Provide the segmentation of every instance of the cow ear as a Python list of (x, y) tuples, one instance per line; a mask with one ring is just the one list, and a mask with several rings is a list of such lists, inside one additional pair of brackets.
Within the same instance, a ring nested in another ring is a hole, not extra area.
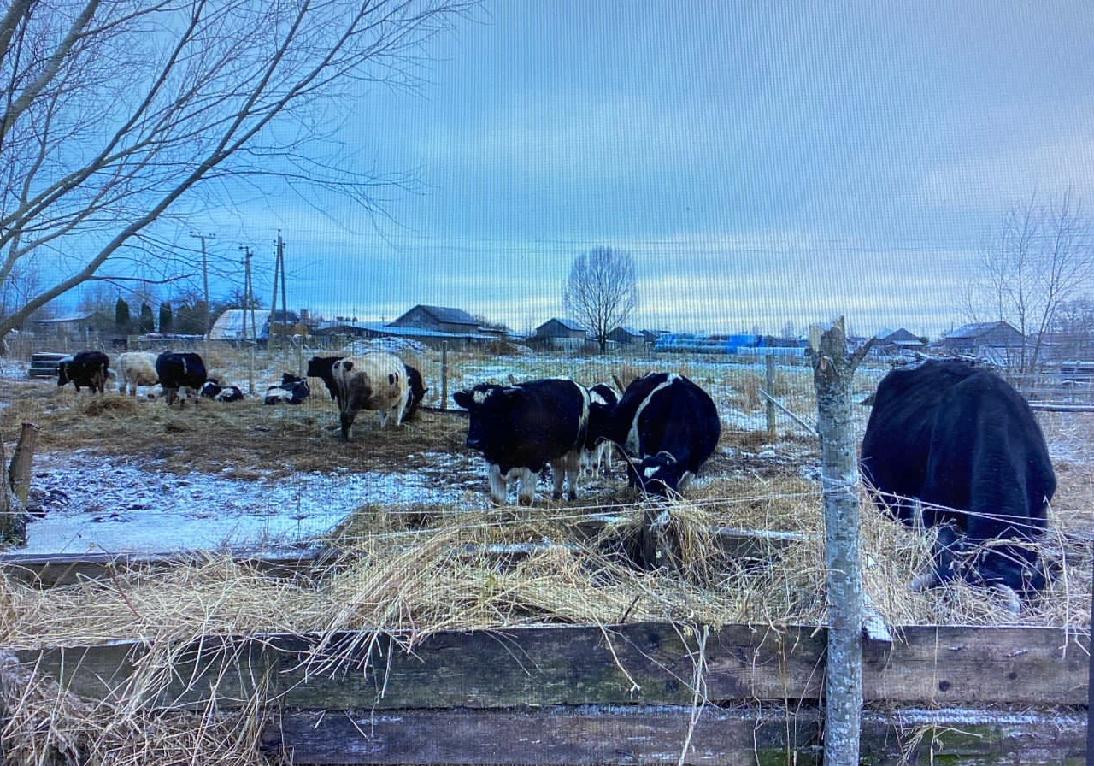
[(341, 363), (344, 372), (348, 372), (352, 370), (354, 366), (354, 361), (344, 360)]
[(473, 395), (471, 391), (459, 391), (453, 394), (453, 399), (458, 406), (464, 409), (471, 410), (473, 403)]

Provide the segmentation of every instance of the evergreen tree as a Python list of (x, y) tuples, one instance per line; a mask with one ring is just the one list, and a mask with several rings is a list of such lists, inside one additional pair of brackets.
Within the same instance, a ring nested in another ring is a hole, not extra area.
[(140, 313), (138, 325), (138, 333), (143, 334), (149, 333), (155, 331), (155, 322), (153, 313), (150, 305), (146, 303), (142, 303)]
[(125, 334), (129, 334), (131, 327), (131, 319), (129, 305), (123, 298), (119, 297), (116, 302), (114, 316), (115, 329), (120, 333)]
[(159, 319), (158, 328), (160, 333), (168, 333), (173, 331), (174, 320), (172, 308), (170, 303), (164, 302), (159, 306)]

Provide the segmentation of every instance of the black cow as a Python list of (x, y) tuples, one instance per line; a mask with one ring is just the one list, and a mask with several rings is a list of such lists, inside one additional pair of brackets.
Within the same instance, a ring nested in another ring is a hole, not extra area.
[(630, 383), (614, 410), (609, 438), (624, 449), (631, 458), (629, 473), (631, 483), (646, 492), (660, 496), (681, 491), (715, 450), (721, 433), (721, 424), (714, 402), (708, 394), (685, 376), (665, 373), (650, 373)]
[[(195, 352), (177, 352), (165, 351), (156, 358), (156, 372), (165, 395), (166, 402), (169, 407), (176, 399), (180, 400), (180, 408), (184, 405), (191, 389), (199, 391), (208, 379), (206, 370), (202, 357)], [(183, 394), (180, 399), (179, 393), (181, 388)]]
[(82, 351), (69, 358), (63, 359), (58, 365), (58, 373), (57, 386), (64, 386), (71, 381), (78, 393), (82, 386), (90, 388), (92, 393), (103, 393), (109, 374), (109, 358), (105, 353), (98, 351)]
[[(875, 492), (875, 500), (909, 525), (916, 521), (918, 499), (925, 526), (940, 525), (934, 570), (926, 585), (960, 578), (975, 584), (1003, 585), (1026, 595), (1043, 587), (1046, 579), (1033, 543), (1041, 537), (1046, 525), (1047, 507), (1057, 485), (1043, 434), (1027, 402), (1015, 389), (991, 371), (957, 360), (930, 360), (918, 366), (890, 371), (878, 386), (862, 447), (861, 470)], [(1015, 542), (986, 544), (1001, 539)]]
[(611, 471), (611, 458), (614, 447), (610, 439), (614, 415), (619, 399), (614, 389), (608, 384), (596, 384), (589, 389), (590, 403), (590, 412), (585, 447), (585, 457), (594, 473), (599, 472), (604, 468)]
[(549, 462), (552, 467), (555, 500), (562, 497), (564, 482), (568, 479), (568, 499), (577, 497), (581, 453), (584, 447), (589, 414), (589, 395), (585, 388), (570, 380), (550, 379), (531, 381), (512, 386), (481, 384), (453, 395), (455, 402), (471, 414), (466, 446), (483, 453), (488, 465), (488, 476), (491, 499), (498, 504), (506, 503), (509, 482), (520, 480), (519, 500), (523, 504), (533, 503), (538, 474)]
[[(340, 410), (342, 405), (340, 398), (339, 389), (333, 375), (333, 364), (345, 357), (342, 356), (313, 356), (309, 361), (307, 372), (307, 376), (322, 379), (332, 399), (336, 401)], [(412, 419), (416, 416), (419, 406), (428, 390), (424, 385), (423, 378), (420, 371), (416, 368), (404, 362), (409, 390), (409, 396), (407, 406), (402, 418), (403, 422)]]
[(310, 387), (304, 378), (287, 373), (283, 373), (281, 383), (276, 386), (268, 386), (264, 400), (265, 405), (285, 403), (296, 405), (301, 404), (310, 396)]

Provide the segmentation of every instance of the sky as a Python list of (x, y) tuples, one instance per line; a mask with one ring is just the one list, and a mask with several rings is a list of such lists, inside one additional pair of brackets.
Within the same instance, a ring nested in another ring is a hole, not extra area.
[[(627, 250), (636, 260), (641, 307), (630, 325), (710, 332), (807, 326), (844, 313), (855, 333), (900, 326), (932, 337), (966, 320), (964, 297), (981, 249), (1009, 205), (1072, 193), (1094, 207), (1094, 16), (1085, 2), (808, 3), (508, 0), (491, 2), (430, 45), (426, 81), (414, 92), (376, 88), (352, 92), (340, 103), (338, 161), (414, 178), (409, 188), (383, 191), (385, 216), (370, 215), (347, 198), (327, 193), (307, 202), (275, 184), (206, 212), (194, 227), (214, 233), (213, 257), (238, 261), (237, 245), (251, 244), (260, 263), (257, 294), (267, 295), (276, 231), (286, 239), (290, 307), (388, 321), (417, 303), (456, 306), (525, 331), (562, 312), (562, 287), (573, 257), (598, 245)], [(194, 246), (186, 228), (173, 233), (182, 246)]]

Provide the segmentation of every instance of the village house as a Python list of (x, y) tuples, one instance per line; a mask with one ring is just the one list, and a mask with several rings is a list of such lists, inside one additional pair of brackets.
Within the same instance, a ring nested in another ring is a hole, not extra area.
[(1019, 357), (1025, 345), (1025, 337), (1007, 321), (997, 321), (966, 324), (946, 334), (938, 341), (937, 346), (947, 354), (965, 355), (991, 359), (1004, 364)]
[(587, 342), (587, 334), (585, 328), (574, 320), (554, 317), (548, 320), (536, 328), (530, 340), (538, 345), (544, 346), (549, 348), (575, 351), (583, 348)]

